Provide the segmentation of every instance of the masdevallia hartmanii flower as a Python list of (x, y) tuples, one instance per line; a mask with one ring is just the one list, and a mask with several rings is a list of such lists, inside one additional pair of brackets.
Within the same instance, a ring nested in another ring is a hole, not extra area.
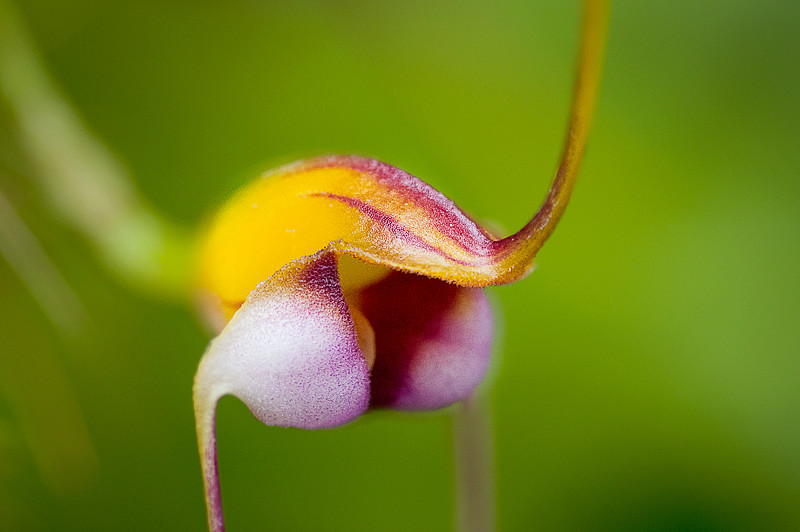
[(198, 261), (199, 290), (206, 315), (222, 330), (204, 354), (195, 379), (194, 398), (210, 528), (215, 531), (224, 530), (216, 460), (215, 413), (218, 400), (228, 394), (236, 396), (265, 424), (310, 429), (334, 427), (355, 419), (370, 408), (433, 410), (467, 399), (485, 375), (489, 362), (493, 329), (491, 310), (482, 287), (516, 281), (529, 274), (536, 254), (555, 227), (569, 200), (587, 137), (601, 63), (606, 7), (604, 2), (587, 0), (577, 81), (567, 141), (551, 191), (534, 217), (517, 233), (502, 239), (479, 225), (438, 191), (402, 170), (375, 160), (353, 156), (330, 156), (301, 161), (270, 172), (238, 192), (215, 216), (202, 238)]
[(195, 381), (195, 403), (212, 529), (222, 529), (214, 433), (214, 413), (218, 399), (227, 394), (237, 396), (264, 424), (314, 429), (338, 426), (354, 419), (371, 407), (410, 410), (436, 410), (468, 398), (484, 376), (489, 363), (493, 329), (490, 306), (481, 287), (518, 280), (530, 271), (535, 253), (543, 240), (542, 231), (561, 203), (554, 193), (539, 214), (521, 232), (501, 240), (472, 220), (439, 192), (406, 172), (382, 162), (354, 156), (332, 156), (303, 161), (275, 170), (243, 189), (225, 205), (212, 222), (201, 247), (199, 280), (205, 310), (212, 320), (225, 326), (203, 356)]

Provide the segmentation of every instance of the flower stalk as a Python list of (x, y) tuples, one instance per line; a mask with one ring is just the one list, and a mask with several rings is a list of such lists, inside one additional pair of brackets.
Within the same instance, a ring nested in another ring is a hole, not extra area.
[(456, 530), (463, 532), (492, 532), (495, 528), (496, 518), (495, 497), (494, 450), (493, 431), (490, 399), (488, 395), (477, 392), (473, 396), (459, 405), (452, 415), (453, 449), (454, 454), (456, 502)]

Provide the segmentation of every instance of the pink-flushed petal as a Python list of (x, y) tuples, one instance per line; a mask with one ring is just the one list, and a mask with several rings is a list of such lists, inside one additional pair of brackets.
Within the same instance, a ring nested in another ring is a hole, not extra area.
[(415, 275), (395, 272), (382, 281), (365, 289), (360, 293), (357, 304), (374, 329), (376, 341), (376, 362), (372, 372), (371, 407), (411, 410), (426, 410), (442, 408), (469, 397), (484, 377), (490, 361), (493, 333), (493, 322), (491, 308), (483, 290), (463, 287)]
[(246, 403), (255, 416), (265, 424), (313, 429), (340, 425), (361, 414), (367, 405), (369, 376), (366, 361), (358, 345), (353, 321), (339, 285), (336, 258), (333, 253), (324, 252), (289, 264), (267, 280), (258, 285), (220, 335), (212, 342), (199, 368), (199, 375), (219, 389), (236, 396)]
[(369, 400), (369, 369), (358, 343), (355, 326), (339, 284), (336, 256), (327, 250), (287, 265), (256, 287), (219, 336), (211, 343), (202, 360), (195, 379), (194, 393), (198, 436), (203, 467), (210, 526), (215, 532), (223, 529), (216, 460), (214, 420), (217, 401), (224, 395), (234, 395), (244, 402), (254, 415), (265, 424), (313, 429), (339, 426), (358, 417), (366, 410)]
[(359, 348), (353, 321), (341, 291), (334, 253), (324, 252), (289, 264), (256, 287), (230, 322), (209, 347), (198, 371), (202, 378), (242, 400), (259, 420), (266, 424), (313, 429), (338, 426), (360, 415), (368, 403), (369, 373), (365, 359)]

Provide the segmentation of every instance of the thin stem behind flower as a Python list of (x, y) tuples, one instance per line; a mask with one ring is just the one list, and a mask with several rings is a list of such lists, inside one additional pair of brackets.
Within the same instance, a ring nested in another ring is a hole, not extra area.
[(494, 449), (491, 407), (488, 395), (478, 392), (472, 398), (460, 405), (452, 417), (453, 443), (456, 485), (456, 529), (460, 532), (490, 532), (495, 530), (496, 515), (495, 504)]

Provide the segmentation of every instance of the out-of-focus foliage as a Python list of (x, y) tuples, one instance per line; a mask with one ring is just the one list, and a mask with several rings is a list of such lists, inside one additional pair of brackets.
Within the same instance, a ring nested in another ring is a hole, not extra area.
[[(612, 7), (608, 58), (595, 126), (576, 195), (556, 234), (539, 255), (539, 268), (526, 282), (494, 290), (502, 310), (505, 333), (494, 387), (500, 527), (505, 530), (785, 530), (800, 528), (800, 276), (795, 272), (800, 256), (800, 105), (800, 11), (793, 2), (616, 2)], [(19, 5), (54, 77), (87, 122), (130, 167), (145, 197), (186, 226), (198, 224), (237, 187), (268, 166), (319, 153), (358, 153), (385, 160), (427, 180), (475, 215), (515, 231), (537, 209), (555, 167), (566, 119), (580, 6), (561, 4), (442, 2), (74, 1), (27, 0)], [(6, 262), (0, 259), (0, 530), (201, 530), (205, 520), (190, 394), (193, 372), (208, 339), (191, 310), (131, 293), (98, 264), (84, 240), (61, 224), (26, 176), (30, 171), (16, 143), (7, 108), (0, 107), (0, 187), (79, 298), (87, 317), (80, 334), (59, 335)], [(375, 414), (341, 430), (310, 432), (262, 427), (237, 401), (225, 399), (219, 417), (222, 482), (230, 530), (442, 530), (452, 526), (452, 469), (447, 416)]]

